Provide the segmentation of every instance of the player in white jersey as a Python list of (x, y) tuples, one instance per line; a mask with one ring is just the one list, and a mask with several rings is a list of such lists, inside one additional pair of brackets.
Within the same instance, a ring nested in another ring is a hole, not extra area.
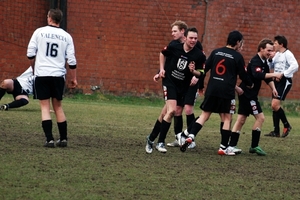
[(74, 89), (77, 85), (76, 72), (76, 64), (75, 51), (72, 37), (65, 31), (59, 27), (63, 14), (61, 10), (57, 9), (50, 9), (47, 16), (48, 25), (47, 26), (36, 29), (33, 34), (28, 45), (27, 56), (30, 60), (30, 62), (34, 69), (34, 75), (36, 76), (34, 85), (36, 98), (39, 99), (40, 103), (42, 118), (42, 127), (46, 138), (45, 147), (54, 147), (54, 138), (52, 134), (52, 121), (50, 113), (50, 98), (52, 103), (52, 106), (55, 112), (57, 124), (60, 136), (59, 140), (56, 142), (56, 146), (61, 147), (67, 147), (67, 121), (62, 106), (63, 93), (65, 84), (65, 78), (66, 70), (65, 66), (67, 61), (69, 68), (71, 83), (70, 87)]
[(298, 67), (299, 67), (298, 63), (293, 54), (287, 47), (288, 42), (284, 36), (279, 35), (274, 37), (274, 46), (276, 54), (272, 59), (270, 64), (270, 68), (273, 68), (275, 72), (281, 73), (282, 75), (281, 79), (274, 79), (275, 86), (279, 96), (275, 97), (273, 95), (271, 105), (273, 112), (273, 120), (274, 130), (264, 136), (268, 136), (275, 137), (280, 137), (280, 122), (281, 120), (284, 126), (281, 137), (286, 137), (290, 132), (292, 128), (287, 119), (284, 111), (280, 104), (281, 104), (281, 101), (284, 101), (286, 97), (292, 86), (292, 82), (293, 74), (298, 71)]
[(29, 101), (28, 95), (33, 93), (33, 91), (32, 87), (34, 79), (33, 72), (31, 67), (29, 67), (26, 71), (16, 78), (14, 79), (6, 79), (1, 82), (0, 87), (0, 100), (6, 94), (4, 93), (12, 94), (14, 98), (14, 101), (10, 103), (1, 105), (0, 108), (1, 111), (8, 110), (14, 108), (18, 108), (26, 105), (30, 102)]

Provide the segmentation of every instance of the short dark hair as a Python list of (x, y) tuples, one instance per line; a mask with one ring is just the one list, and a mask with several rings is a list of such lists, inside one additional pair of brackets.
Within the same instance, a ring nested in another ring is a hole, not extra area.
[(194, 27), (190, 27), (186, 29), (184, 33), (184, 36), (187, 37), (189, 31), (190, 32), (196, 32), (198, 35), (198, 30)]
[(264, 39), (259, 42), (257, 52), (259, 52), (261, 48), (265, 49), (267, 44), (273, 45), (274, 44), (272, 40), (267, 38)]
[(63, 16), (63, 14), (61, 10), (57, 8), (55, 9), (50, 9), (48, 13), (48, 15), (56, 24), (60, 24), (62, 20)]
[(231, 32), (230, 32), (227, 39), (227, 45), (231, 46), (232, 47), (236, 45), (238, 41), (242, 41), (243, 40), (243, 36), (239, 31), (235, 30)]
[(287, 43), (288, 45), (287, 38), (286, 40), (285, 36), (281, 35), (278, 35), (274, 37), (274, 41), (275, 41), (279, 42), (277, 43), (281, 45), (282, 44), (284, 48), (287, 48)]

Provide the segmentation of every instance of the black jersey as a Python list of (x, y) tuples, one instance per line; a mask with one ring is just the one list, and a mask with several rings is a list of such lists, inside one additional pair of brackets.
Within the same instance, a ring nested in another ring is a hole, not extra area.
[(252, 82), (246, 72), (245, 67), (244, 58), (240, 53), (233, 49), (227, 47), (223, 47), (212, 51), (212, 52), (206, 62), (205, 67), (206, 72), (210, 70), (210, 76), (205, 94), (206, 95), (214, 96), (226, 99), (235, 99), (235, 88), (237, 80), (237, 75), (239, 75), (239, 78), (244, 81), (247, 86), (252, 86)]
[(243, 81), (241, 82), (240, 86), (244, 91), (244, 95), (249, 99), (253, 100), (257, 100), (259, 98), (257, 98), (259, 91), (261, 87), (262, 80), (263, 80), (267, 83), (266, 84), (273, 80), (271, 78), (267, 79), (265, 79), (265, 74), (268, 73), (269, 73), (269, 67), (266, 60), (262, 60), (258, 54), (256, 54), (250, 61), (248, 64), (247, 68), (247, 72), (254, 84), (254, 87), (251, 89), (249, 89)]
[[(179, 40), (172, 40), (169, 44), (168, 46), (180, 44), (181, 44), (183, 43)], [(198, 40), (195, 46), (196, 47), (200, 50), (201, 50), (205, 57), (205, 54), (204, 54), (202, 45)], [(205, 59), (206, 61), (206, 56)]]
[(181, 44), (169, 45), (162, 50), (162, 54), (167, 57), (165, 65), (165, 77), (163, 80), (163, 85), (170, 86), (176, 86), (178, 93), (185, 93), (189, 87), (191, 79), (192, 79), (193, 75), (190, 71), (188, 66), (193, 60), (195, 63), (195, 69), (197, 70), (202, 69), (205, 61), (205, 57), (202, 51), (196, 47), (189, 51), (190, 52), (185, 52), (183, 47), (184, 43)]

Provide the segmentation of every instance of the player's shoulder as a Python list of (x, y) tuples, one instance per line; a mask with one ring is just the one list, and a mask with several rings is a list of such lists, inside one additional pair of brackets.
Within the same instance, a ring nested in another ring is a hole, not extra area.
[(294, 57), (294, 54), (288, 49), (287, 48), (285, 52), (284, 52), (287, 56), (292, 57)]
[(197, 41), (195, 47), (196, 47), (201, 50), (203, 50), (203, 47), (201, 43), (199, 42), (201, 41)]
[(252, 57), (249, 61), (249, 64), (254, 65), (259, 65), (263, 63), (261, 59), (257, 53), (256, 55)]
[(169, 47), (171, 45), (177, 45), (182, 43), (178, 40), (173, 40), (169, 43)]

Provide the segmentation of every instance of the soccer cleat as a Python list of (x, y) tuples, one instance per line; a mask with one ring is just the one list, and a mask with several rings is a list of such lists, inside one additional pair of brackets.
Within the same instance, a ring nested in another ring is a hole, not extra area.
[(167, 142), (167, 146), (172, 147), (179, 147), (179, 144), (177, 140), (172, 141), (174, 142), (168, 143)]
[(232, 156), (237, 155), (233, 152), (233, 148), (228, 148), (228, 147), (225, 149), (219, 148), (218, 153), (218, 155), (225, 155)]
[(272, 131), (269, 133), (264, 135), (264, 136), (275, 137), (280, 137), (280, 134), (278, 133), (274, 133), (276, 132)]
[(145, 149), (147, 153), (151, 154), (153, 150), (153, 146), (154, 142), (150, 141), (149, 136), (147, 136), (146, 139), (146, 145)]
[(180, 147), (185, 143), (186, 135), (183, 133), (179, 133), (176, 135), (177, 141)]
[(180, 147), (180, 151), (185, 152), (187, 147), (193, 142), (193, 138), (191, 137), (189, 137), (185, 139), (185, 143)]
[(52, 140), (48, 142), (47, 141), (45, 142), (44, 147), (50, 148), (54, 148), (55, 146), (54, 145), (54, 141)]
[(233, 152), (237, 155), (238, 154), (240, 154), (242, 153), (242, 149), (240, 149), (235, 146), (230, 146), (226, 148), (231, 149), (229, 150)]
[(0, 107), (1, 112), (2, 111), (7, 111), (8, 109), (8, 105), (6, 104), (2, 105)]
[(290, 125), (288, 128), (284, 128), (283, 131), (281, 138), (282, 136), (283, 138), (289, 135), (290, 132), (292, 128)]
[(193, 142), (189, 145), (188, 144), (188, 149), (192, 149), (196, 147), (196, 145), (195, 141), (191, 141)]
[(58, 147), (67, 147), (67, 140), (66, 139), (60, 140), (61, 139), (57, 140), (56, 145)]
[(161, 142), (162, 143), (158, 143), (156, 146), (156, 148), (159, 152), (163, 153), (166, 153), (167, 151), (166, 147), (165, 149), (165, 144)]
[(261, 149), (262, 148), (258, 146), (254, 148), (250, 147), (249, 152), (250, 153), (256, 153), (256, 154), (261, 156), (265, 156), (267, 154)]

